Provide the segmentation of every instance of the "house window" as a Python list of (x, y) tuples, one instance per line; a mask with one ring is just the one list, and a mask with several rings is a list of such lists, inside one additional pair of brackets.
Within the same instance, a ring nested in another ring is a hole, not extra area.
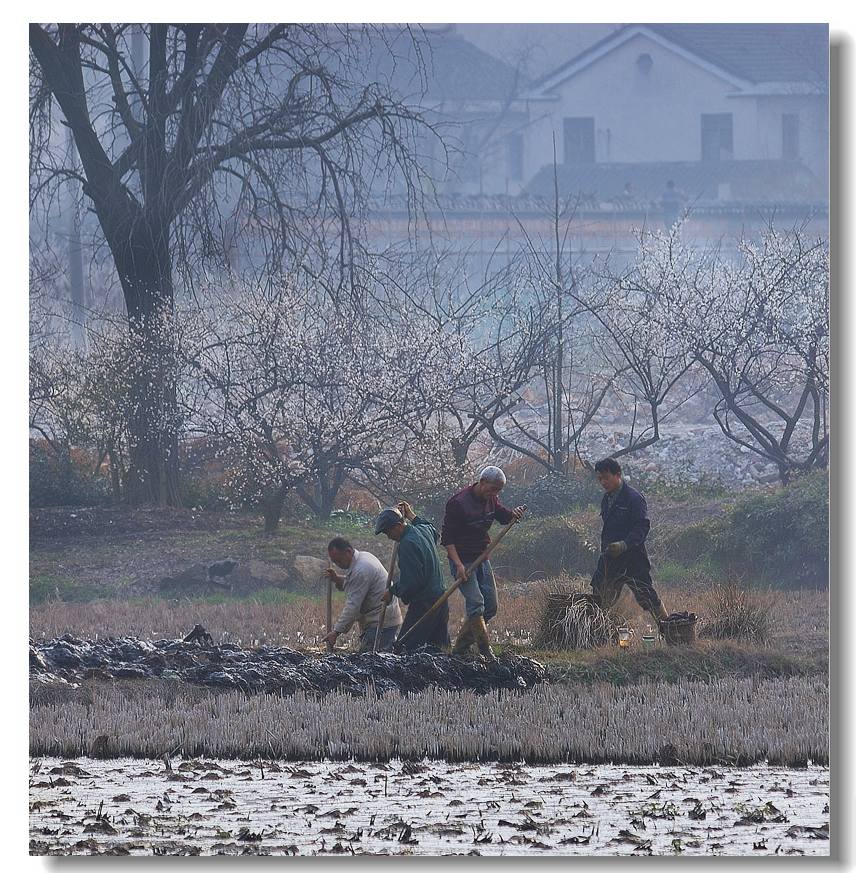
[(593, 117), (564, 118), (564, 163), (595, 163), (595, 130)]
[(458, 161), (457, 170), (460, 181), (465, 182), (475, 182), (479, 180), (480, 172), (480, 161), (478, 153), (478, 131), (474, 129), (472, 122), (465, 122), (462, 127), (461, 134), (461, 153)]
[(733, 115), (729, 113), (720, 113), (716, 114), (701, 114), (701, 127), (702, 161), (714, 161), (729, 160), (733, 158)]
[(795, 160), (799, 158), (799, 118), (798, 114), (789, 114), (787, 113), (782, 115), (782, 159)]
[(653, 59), (649, 53), (642, 53), (637, 57), (636, 64), (638, 69), (645, 75), (649, 74), (653, 65)]
[(518, 132), (509, 134), (506, 140), (507, 161), (508, 175), (511, 180), (518, 181), (522, 180), (523, 176), (524, 141), (523, 134)]

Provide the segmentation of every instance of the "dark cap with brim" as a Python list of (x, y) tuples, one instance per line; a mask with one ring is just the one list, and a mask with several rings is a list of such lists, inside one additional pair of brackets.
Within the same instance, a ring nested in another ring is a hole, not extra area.
[(380, 512), (375, 521), (375, 527), (374, 531), (376, 535), (381, 533), (399, 523), (403, 522), (403, 517), (397, 509), (393, 508), (386, 508)]

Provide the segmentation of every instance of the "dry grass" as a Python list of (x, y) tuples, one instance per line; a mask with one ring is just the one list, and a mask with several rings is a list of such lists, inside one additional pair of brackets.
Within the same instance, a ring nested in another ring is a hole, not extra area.
[(814, 660), (780, 653), (768, 648), (761, 648), (732, 641), (700, 640), (690, 646), (671, 646), (661, 643), (646, 651), (635, 643), (628, 649), (622, 649), (615, 645), (587, 650), (568, 650), (549, 653), (546, 657), (542, 652), (524, 648), (511, 649), (508, 653), (537, 658), (548, 663), (551, 681), (568, 684), (606, 682), (616, 685), (629, 685), (647, 681), (666, 683), (689, 681), (712, 683), (722, 679), (754, 678), (763, 679), (815, 676), (825, 677), (825, 665)]
[[(317, 644), (325, 633), (326, 609), (324, 596), (292, 596), (285, 602), (268, 603), (252, 598), (213, 603), (203, 599), (171, 601), (159, 598), (132, 601), (122, 600), (98, 600), (86, 603), (47, 602), (30, 607), (30, 636), (36, 639), (49, 639), (68, 633), (83, 638), (131, 636), (146, 639), (175, 638), (183, 636), (198, 623), (203, 625), (217, 642), (230, 641), (245, 645), (263, 644), (297, 646)], [(518, 595), (505, 598), (500, 591), (500, 613), (489, 625), (492, 641), (502, 644), (531, 642), (531, 635), (537, 621), (537, 607), (530, 595)], [(450, 600), (450, 628), (457, 628), (464, 619), (463, 596), (455, 593)], [(339, 647), (356, 647), (356, 630), (340, 639)], [(344, 596), (337, 593), (334, 604), (334, 616), (339, 612)]]
[(593, 686), (539, 686), (525, 694), (493, 693), (485, 696), (432, 689), (418, 695), (357, 698), (344, 694), (245, 697), (238, 693), (213, 693), (162, 682), (91, 684), (78, 689), (36, 691), (30, 711), (30, 754), (68, 757), (88, 754), (96, 737), (105, 736), (107, 756), (161, 757), (164, 753), (198, 756), (252, 758), (259, 756), (300, 760), (355, 758), (359, 760), (421, 759), (526, 761), (530, 763), (582, 762), (644, 764), (661, 760), (669, 746), (668, 757), (689, 764), (768, 762), (775, 765), (790, 766), (828, 762), (828, 686), (819, 676), (784, 680), (724, 679), (710, 685), (688, 682), (657, 684), (648, 682), (623, 688), (601, 683)]
[(704, 618), (700, 635), (720, 640), (726, 639), (750, 642), (759, 645), (769, 644), (773, 629), (774, 613), (777, 598), (772, 591), (760, 592), (747, 590), (737, 579), (731, 578), (716, 584), (703, 595), (702, 604)]
[[(185, 635), (196, 623), (202, 623), (218, 642), (230, 641), (248, 645), (259, 644), (299, 646), (317, 644), (324, 632), (325, 613), (324, 598), (295, 596), (286, 602), (265, 603), (254, 599), (237, 599), (215, 604), (203, 600), (169, 601), (156, 598), (141, 601), (101, 600), (78, 604), (51, 601), (30, 607), (30, 635), (35, 639), (56, 637), (66, 633), (89, 639), (106, 636), (133, 636), (145, 639), (174, 638)], [(825, 659), (828, 648), (828, 595), (827, 591), (801, 590), (778, 593), (769, 644), (787, 654)], [(499, 614), (489, 624), (492, 641), (498, 644), (533, 647), (541, 616), (539, 594), (550, 582), (500, 587)], [(708, 620), (705, 593), (709, 587), (673, 587), (656, 585), (669, 611), (696, 611), (702, 624)], [(614, 609), (618, 622), (628, 624), (640, 632), (649, 621), (626, 588)], [(463, 618), (463, 598), (456, 593), (450, 600), (450, 629), (458, 627)], [(341, 647), (355, 646), (355, 632), (340, 640)], [(580, 579), (580, 590), (588, 590), (585, 580)], [(569, 583), (566, 577), (557, 581), (559, 585)]]
[(203, 625), (218, 643), (227, 641), (245, 645), (314, 645), (324, 635), (325, 607), (324, 598), (294, 598), (286, 603), (265, 604), (251, 599), (212, 603), (202, 600), (172, 601), (156, 598), (140, 601), (101, 600), (83, 604), (50, 602), (30, 607), (30, 635), (35, 639), (48, 639), (68, 633), (86, 639), (127, 636), (145, 639), (181, 638), (198, 623)]

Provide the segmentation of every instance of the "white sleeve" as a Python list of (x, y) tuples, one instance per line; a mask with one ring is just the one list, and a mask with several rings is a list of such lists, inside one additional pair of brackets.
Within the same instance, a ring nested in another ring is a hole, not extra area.
[(351, 574), (347, 584), (345, 604), (333, 628), (339, 634), (347, 633), (359, 616), (360, 610), (371, 582), (371, 573), (355, 568)]

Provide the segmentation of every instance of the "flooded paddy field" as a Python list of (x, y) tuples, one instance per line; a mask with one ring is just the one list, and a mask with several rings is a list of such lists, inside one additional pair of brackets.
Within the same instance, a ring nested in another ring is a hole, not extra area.
[(828, 684), (824, 675), (617, 684), (579, 683), (528, 658), (505, 656), (495, 665), (425, 654), (313, 656), (284, 648), (247, 649), (127, 638), (89, 641), (67, 637), (30, 644), (30, 852), (37, 855), (389, 854), (572, 855), (825, 855), (829, 853)]
[(636, 766), (539, 766), (392, 760), (386, 763), (249, 761), (222, 759), (106, 759), (31, 758), (30, 795), (30, 854), (202, 854), (320, 855), (329, 854), (435, 855), (440, 854), (518, 855), (825, 855), (829, 853), (829, 772), (827, 768)]

